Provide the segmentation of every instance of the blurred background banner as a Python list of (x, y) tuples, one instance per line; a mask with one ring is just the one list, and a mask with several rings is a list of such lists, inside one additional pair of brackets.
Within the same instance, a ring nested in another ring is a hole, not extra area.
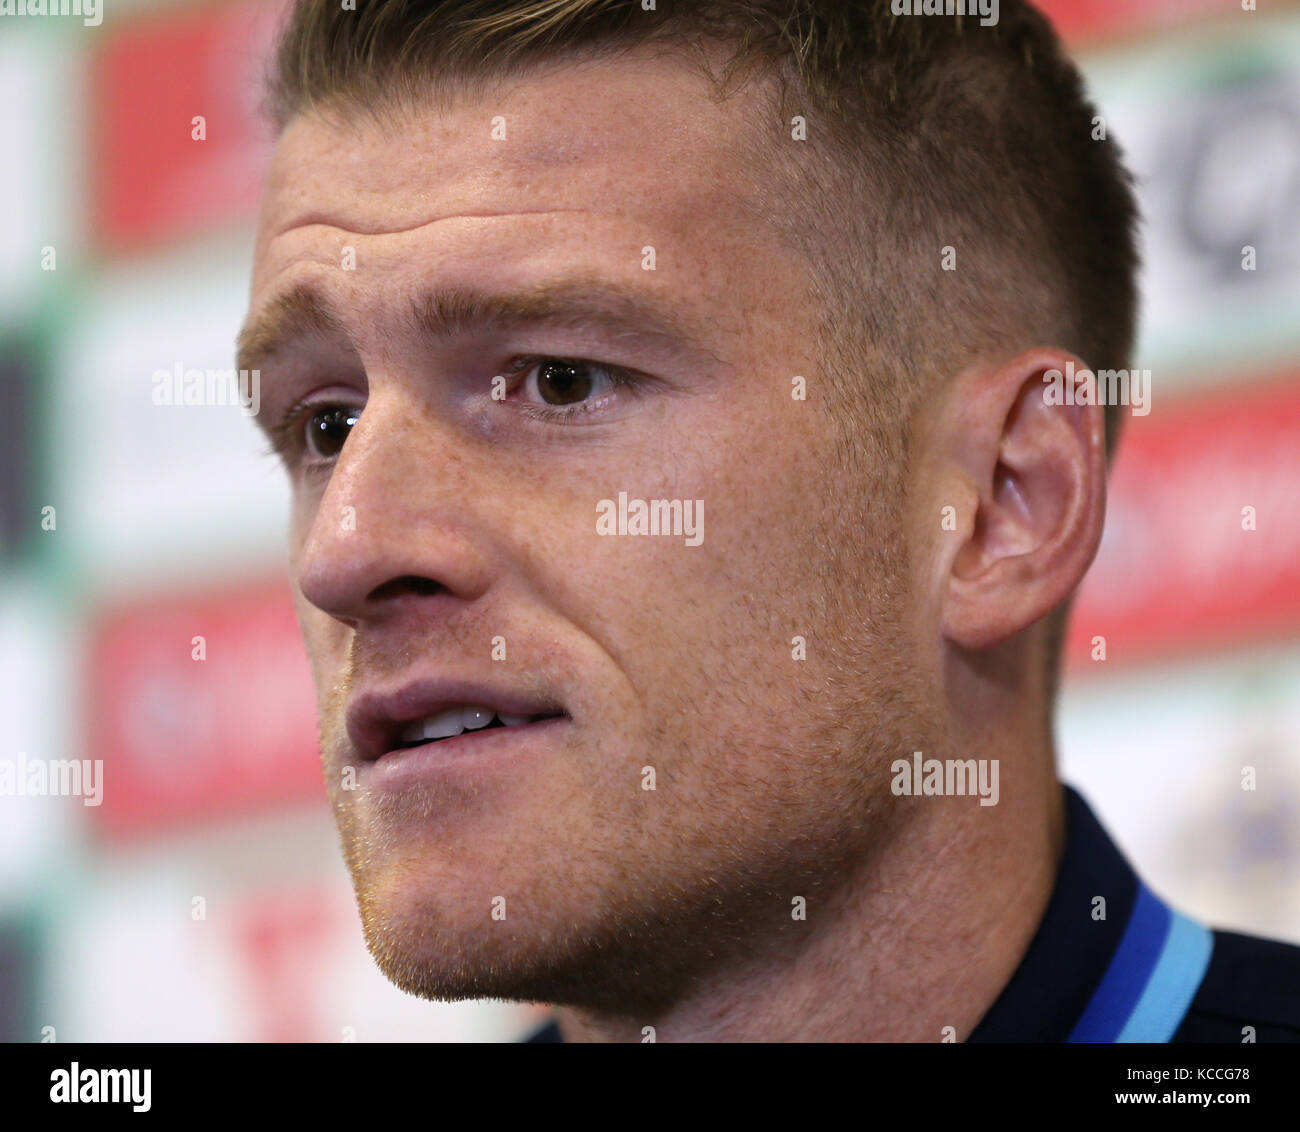
[(91, 175), (96, 186), (92, 226), (98, 245), (108, 253), (131, 253), (244, 219), (255, 211), (271, 144), (258, 115), (263, 67), (283, 5), (245, 2), (180, 8), (133, 20), (95, 42), (89, 65)]
[(316, 738), (315, 696), (287, 586), (279, 583), (119, 608), (92, 627), (87, 669), (89, 714), (82, 749), (114, 770), (111, 790), (94, 812), (104, 834), (126, 837), (142, 831), (185, 825), (305, 800), (327, 806)]
[[(282, 4), (122, 1), (94, 28), (75, 20), (5, 20), (0, 35), (0, 203), (0, 389), (11, 425), (0, 453), (0, 674), (8, 732), (0, 762), (83, 760), (106, 767), (103, 799), (0, 794), (0, 1038), (12, 1040), (506, 1040), (528, 1030), (538, 1011), (501, 1003), (430, 1004), (397, 992), (369, 959), (320, 774), (312, 688), (286, 579), (288, 487), (240, 405), (159, 404), (166, 375), (229, 370), (247, 296), (255, 213), (271, 142), (258, 114), (260, 79)], [(1044, 5), (1080, 58), (1104, 124), (1131, 158), (1144, 213), (1143, 325), (1135, 366), (1150, 373), (1149, 413), (1128, 413), (1112, 479), (1106, 537), (1074, 610), (1058, 732), (1062, 776), (1078, 785), (1157, 893), (1201, 920), (1300, 941), (1300, 291), (1300, 4), (1262, 1), (1254, 12), (1235, 0), (1052, 0)]]
[(1082, 676), (1104, 645), (1106, 663), (1151, 662), (1196, 650), (1297, 638), (1300, 628), (1300, 372), (1279, 374), (1238, 388), (1212, 390), (1174, 400), (1127, 425), (1112, 474), (1104, 540), (1079, 596), (1068, 645), (1073, 670)]

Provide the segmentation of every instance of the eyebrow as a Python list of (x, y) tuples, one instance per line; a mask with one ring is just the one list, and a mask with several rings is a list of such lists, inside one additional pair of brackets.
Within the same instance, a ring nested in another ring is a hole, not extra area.
[(252, 371), (293, 341), (316, 337), (346, 340), (348, 336), (342, 322), (326, 299), (310, 285), (298, 284), (270, 301), (241, 328), (236, 341), (237, 368), (242, 371)]
[[(418, 297), (411, 303), (412, 320), (426, 338), (437, 342), (484, 331), (503, 331), (541, 324), (572, 329), (599, 328), (624, 340), (649, 342), (678, 353), (697, 351), (719, 360), (704, 344), (704, 328), (649, 294), (634, 292), (588, 275), (576, 275), (517, 291), (495, 292), (469, 287), (441, 288)], [(239, 333), (237, 345), (238, 369), (251, 370), (296, 340), (318, 337), (347, 341), (346, 326), (326, 297), (311, 285), (299, 284), (269, 302)]]

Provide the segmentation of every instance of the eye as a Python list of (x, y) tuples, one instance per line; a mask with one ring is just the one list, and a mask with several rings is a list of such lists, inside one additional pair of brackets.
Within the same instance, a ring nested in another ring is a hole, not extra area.
[(333, 460), (339, 455), (352, 427), (359, 421), (360, 411), (348, 406), (329, 405), (307, 412), (303, 421), (303, 435), (307, 450), (314, 457), (321, 460)]
[(511, 368), (511, 372), (524, 373), (525, 377), (519, 388), (521, 408), (531, 416), (553, 423), (572, 422), (577, 415), (595, 415), (604, 411), (619, 391), (635, 392), (637, 381), (635, 375), (620, 368), (585, 360), (554, 357), (520, 358)]
[(537, 374), (534, 384), (540, 398), (547, 404), (556, 405), (574, 404), (588, 399), (599, 382), (592, 372), (594, 365), (586, 362), (574, 362), (557, 359), (547, 359), (536, 366)]

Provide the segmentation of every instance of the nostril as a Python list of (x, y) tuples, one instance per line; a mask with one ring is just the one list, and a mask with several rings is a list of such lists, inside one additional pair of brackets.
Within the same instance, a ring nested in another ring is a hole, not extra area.
[(429, 596), (444, 592), (445, 586), (427, 577), (412, 575), (405, 575), (390, 580), (377, 587), (369, 596), (369, 600), (380, 600), (405, 594), (411, 594), (419, 596)]

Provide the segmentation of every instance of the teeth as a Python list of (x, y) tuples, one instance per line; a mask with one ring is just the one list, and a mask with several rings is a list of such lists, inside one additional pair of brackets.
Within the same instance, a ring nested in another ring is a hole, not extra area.
[(461, 708), (450, 708), (423, 721), (423, 738), (427, 740), (444, 738), (458, 735), (465, 729), (463, 719), (463, 712)]
[(423, 730), (423, 720), (418, 720), (404, 726), (400, 732), (398, 737), (400, 742), (407, 743), (422, 741), (424, 737)]
[(468, 706), (460, 710), (460, 717), (464, 730), (478, 730), (490, 724), (495, 714), (494, 710), (481, 707)]
[(439, 739), (459, 735), (464, 729), (463, 710), (458, 707), (446, 710), (434, 716), (412, 722), (406, 725), (399, 734), (400, 741), (406, 743), (419, 742), (432, 739)]
[(534, 717), (529, 715), (514, 715), (496, 712), (486, 707), (467, 705), (449, 708), (433, 716), (407, 724), (399, 734), (399, 742), (414, 743), (456, 736), (465, 731), (479, 730), (488, 726), (496, 716), (505, 727), (517, 727), (531, 722)]

